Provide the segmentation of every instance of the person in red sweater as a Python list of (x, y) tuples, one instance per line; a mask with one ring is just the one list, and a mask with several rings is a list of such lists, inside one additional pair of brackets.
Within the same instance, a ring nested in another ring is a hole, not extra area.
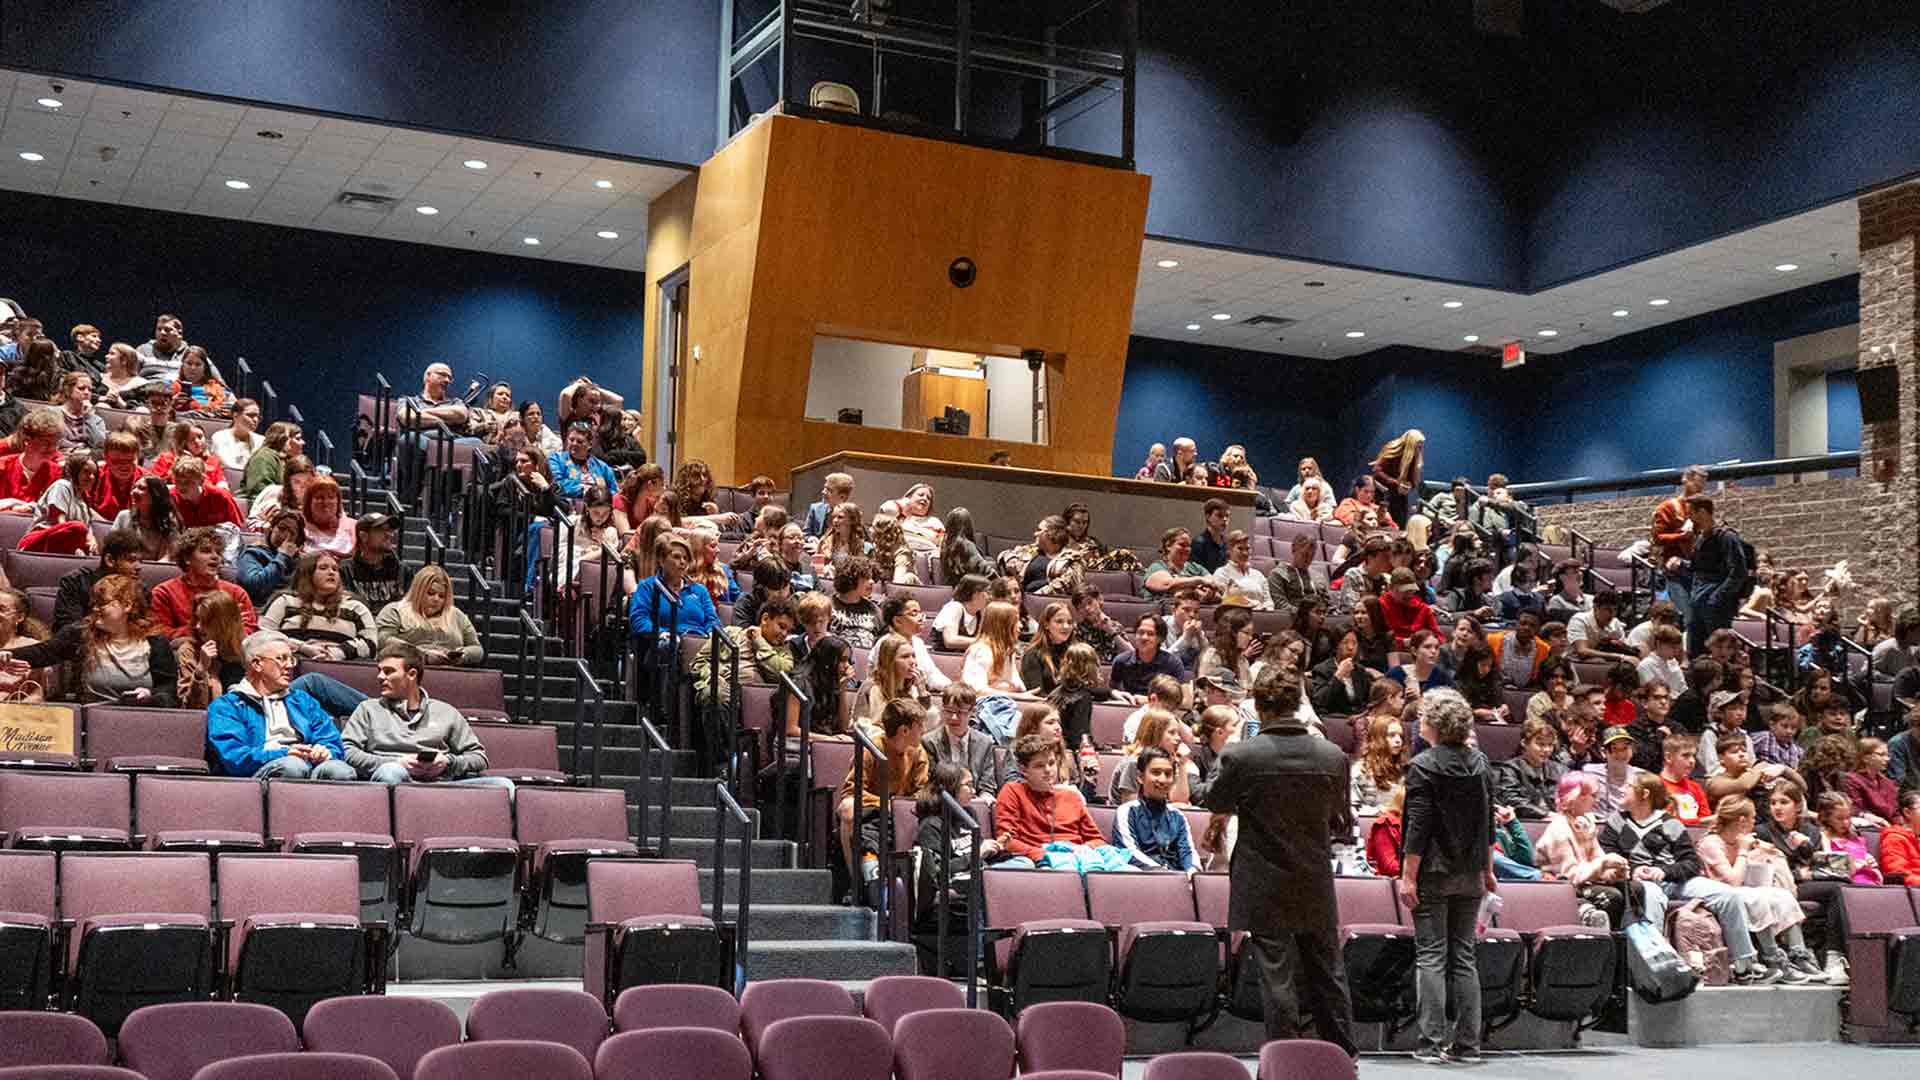
[(211, 528), (195, 528), (184, 533), (175, 550), (175, 561), (182, 569), (182, 575), (153, 586), (150, 599), (151, 616), (156, 630), (170, 637), (181, 637), (192, 632), (194, 604), (200, 595), (217, 589), (232, 596), (240, 610), (244, 632), (250, 635), (258, 629), (258, 618), (253, 604), (241, 587), (218, 577), (223, 562), (220, 537)]
[(144, 474), (139, 464), (140, 446), (138, 436), (126, 431), (116, 431), (107, 435), (103, 450), (104, 464), (86, 498), (100, 516), (110, 521), (122, 510), (130, 508), (132, 484)]
[(1904, 882), (1920, 886), (1920, 789), (1908, 789), (1898, 795), (1898, 820), (1881, 832), (1879, 863), (1884, 879), (1889, 883)]
[(211, 450), (204, 430), (196, 422), (176, 419), (168, 430), (168, 448), (156, 457), (151, 468), (151, 473), (164, 477), (171, 476), (174, 463), (184, 459), (197, 459), (204, 463), (206, 481), (209, 486), (225, 488), (227, 484), (223, 463)]
[(208, 527), (225, 524), (243, 527), (244, 521), (234, 498), (226, 488), (210, 486), (207, 482), (205, 464), (197, 458), (183, 457), (173, 463), (171, 471), (173, 486), (171, 493), (180, 524), (186, 528)]
[(1375, 873), (1382, 877), (1398, 878), (1402, 870), (1401, 853), (1403, 838), (1403, 816), (1405, 800), (1405, 785), (1395, 784), (1368, 832), (1365, 850), (1366, 860)]
[(1692, 777), (1699, 745), (1694, 737), (1682, 731), (1668, 735), (1663, 746), (1664, 752), (1663, 767), (1660, 777), (1669, 795), (1667, 811), (1685, 825), (1699, 824), (1708, 814), (1709, 803), (1704, 788)]
[(1855, 769), (1844, 776), (1844, 790), (1857, 809), (1885, 824), (1895, 823), (1899, 818), (1898, 804), (1899, 791), (1897, 783), (1888, 775), (1889, 750), (1886, 743), (1878, 738), (1862, 737), (1857, 741)]
[(61, 463), (58, 444), (65, 427), (57, 411), (41, 409), (28, 412), (14, 433), (22, 452), (0, 459), (0, 512), (33, 513), (36, 500), (57, 478)]
[(994, 816), (999, 833), (996, 840), (1010, 856), (995, 865), (1005, 868), (1031, 868), (1043, 865), (1044, 846), (1057, 841), (1093, 847), (1112, 846), (1089, 814), (1080, 792), (1070, 787), (1057, 787), (1058, 766), (1063, 747), (1058, 739), (1044, 734), (1031, 734), (1014, 741), (1013, 752), (1022, 774), (1023, 783), (1004, 786), (997, 797)]
[(1404, 566), (1392, 571), (1389, 591), (1380, 597), (1382, 609), (1388, 625), (1397, 643), (1404, 643), (1415, 633), (1421, 630), (1430, 630), (1438, 636), (1443, 636), (1432, 607), (1421, 597), (1418, 584), (1412, 571)]

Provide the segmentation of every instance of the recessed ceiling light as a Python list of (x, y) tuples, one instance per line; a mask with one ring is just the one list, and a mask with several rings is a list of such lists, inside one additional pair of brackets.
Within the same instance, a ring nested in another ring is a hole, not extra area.
[(1442, 303), (1443, 308), (1450, 309), (1458, 309), (1463, 307), (1463, 302), (1458, 300), (1449, 300)]
[(1186, 329), (1189, 331), (1197, 331), (1201, 329), (1201, 324), (1195, 323), (1186, 324)]
[(417, 213), (426, 216), (431, 216), (436, 215), (440, 212), (437, 208), (429, 205), (422, 205), (415, 208)]
[(1626, 317), (1630, 314), (1629, 310), (1624, 308), (1620, 309), (1616, 309), (1611, 312), (1612, 316), (1617, 318)]
[(1346, 332), (1345, 336), (1350, 339), (1359, 339), (1365, 337), (1365, 332), (1358, 330), (1353, 330)]
[(248, 190), (251, 186), (249, 182), (238, 179), (230, 179), (225, 181), (225, 186), (234, 190)]
[(1664, 298), (1656, 298), (1648, 301), (1650, 306), (1659, 307), (1667, 306), (1671, 300)]
[(483, 170), (489, 166), (485, 161), (478, 159), (468, 159), (463, 162), (465, 167), (475, 170)]
[(44, 155), (36, 152), (27, 151), (19, 154), (20, 159), (30, 162), (39, 162), (44, 160)]
[(1320, 288), (1325, 287), (1326, 282), (1319, 280), (1309, 280), (1302, 283), (1304, 287), (1311, 288)]
[(1537, 332), (1539, 337), (1545, 337), (1549, 338), (1558, 336), (1559, 331), (1552, 329), (1542, 329)]
[(1463, 337), (1463, 341), (1470, 343), (1477, 343), (1480, 339), (1479, 335), (1475, 334), (1468, 334)]
[(1162, 259), (1157, 261), (1156, 265), (1160, 268), (1165, 269), (1171, 269), (1180, 266), (1178, 260), (1170, 259)]
[(41, 106), (50, 109), (60, 109), (64, 104), (60, 99), (49, 97), (38, 98), (36, 103)]
[(611, 240), (618, 239), (620, 235), (617, 231), (611, 230), (599, 230), (596, 235), (600, 238)]
[(534, 236), (528, 236), (523, 238), (523, 244), (530, 246), (538, 246), (541, 242), (539, 238)]
[(284, 134), (278, 131), (269, 129), (263, 129), (256, 132), (256, 136), (263, 139), (272, 140), (279, 140), (284, 138)]
[(599, 179), (594, 182), (594, 186), (599, 189), (611, 189), (613, 186), (613, 181), (605, 179)]
[(1788, 262), (1775, 265), (1774, 268), (1777, 272), (1787, 273), (1795, 271), (1799, 268), (1798, 264)]
[(1214, 321), (1226, 321), (1231, 319), (1232, 315), (1228, 313), (1215, 313), (1210, 316)]

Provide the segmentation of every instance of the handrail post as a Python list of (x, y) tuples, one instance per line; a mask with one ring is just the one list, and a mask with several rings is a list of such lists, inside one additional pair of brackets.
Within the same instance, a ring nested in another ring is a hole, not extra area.
[[(876, 906), (876, 941), (889, 940), (891, 932), (889, 922), (892, 879), (892, 797), (889, 761), (885, 752), (856, 724), (851, 731), (855, 742), (853, 788), (854, 811), (850, 825), (856, 839), (865, 797), (861, 763), (866, 755), (871, 754), (881, 777), (882, 792), (880, 796), (880, 850), (877, 854), (880, 867), (880, 896)], [(857, 846), (849, 843), (856, 856), (856, 865), (850, 868), (850, 875), (857, 889), (864, 891), (864, 882), (861, 878)]]
[[(980, 920), (981, 914), (980, 894), (982, 866), (980, 860), (981, 826), (973, 817), (971, 809), (958, 803), (950, 792), (941, 791), (942, 815), (946, 818), (945, 846), (950, 852), (956, 813), (966, 820), (972, 837), (967, 906), (968, 938), (968, 952), (966, 966), (967, 1008), (977, 1008), (977, 966), (982, 949)], [(947, 852), (943, 852), (942, 903), (941, 925), (939, 929), (941, 958), (937, 970), (945, 978), (944, 945), (947, 930), (947, 899), (951, 892), (952, 882), (950, 867), (946, 864)]]
[[(775, 794), (774, 799), (775, 835), (783, 838), (786, 834), (786, 785), (787, 737), (785, 733), (785, 715), (770, 718), (769, 723), (775, 729)], [(792, 700), (797, 702), (800, 718), (801, 746), (799, 752), (802, 758), (810, 759), (809, 721), (812, 701), (787, 672), (778, 672), (778, 677)], [(795, 809), (803, 811), (807, 800), (811, 798), (809, 787), (803, 782), (800, 786), (800, 806)], [(798, 813), (798, 821), (805, 822), (804, 813)], [(796, 762), (804, 771), (809, 763)]]
[(725, 822), (730, 819), (741, 828), (741, 850), (739, 872), (739, 893), (736, 903), (736, 922), (735, 945), (738, 971), (733, 972), (735, 992), (750, 979), (751, 856), (750, 858), (752, 820), (728, 791), (724, 783), (715, 782), (716, 831), (721, 837), (716, 846), (714, 910), (714, 925), (720, 925), (724, 898), (723, 883)]
[(235, 383), (238, 397), (251, 397), (249, 390), (253, 373), (245, 356), (237, 356), (235, 362)]

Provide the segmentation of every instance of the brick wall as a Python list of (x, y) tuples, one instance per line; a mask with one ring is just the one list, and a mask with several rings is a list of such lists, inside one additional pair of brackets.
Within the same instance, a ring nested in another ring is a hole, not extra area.
[(1858, 366), (1861, 370), (1891, 365), (1899, 370), (1896, 417), (1889, 421), (1862, 425), (1863, 476), (1873, 496), (1863, 503), (1861, 525), (1865, 532), (1880, 541), (1873, 549), (1870, 560), (1874, 577), (1886, 581), (1897, 606), (1920, 601), (1920, 460), (1920, 368), (1915, 351), (1920, 342), (1915, 326), (1920, 322), (1920, 264), (1916, 260), (1920, 228), (1920, 183), (1905, 183), (1860, 197), (1860, 332)]
[[(1867, 503), (1880, 498), (1877, 484), (1856, 477), (1731, 488), (1714, 493), (1718, 519), (1736, 530), (1756, 548), (1771, 552), (1776, 567), (1807, 570), (1816, 590), (1821, 584), (1821, 570), (1847, 559), (1857, 587), (1845, 600), (1843, 615), (1850, 619), (1871, 596), (1899, 594), (1881, 561), (1874, 559), (1875, 540), (1861, 524)], [(1648, 536), (1653, 509), (1672, 492), (1650, 494), (1534, 507), (1540, 524), (1575, 528), (1602, 546), (1622, 547)]]

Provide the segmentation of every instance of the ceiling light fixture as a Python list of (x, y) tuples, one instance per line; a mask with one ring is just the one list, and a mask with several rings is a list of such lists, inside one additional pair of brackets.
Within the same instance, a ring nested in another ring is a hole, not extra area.
[(1350, 339), (1358, 339), (1363, 338), (1366, 336), (1364, 331), (1356, 330), (1353, 330), (1346, 332), (1345, 336)]
[(27, 151), (22, 152), (18, 155), (21, 159), (30, 162), (40, 162), (44, 160), (44, 155), (36, 152)]
[(1537, 332), (1540, 337), (1550, 338), (1558, 336), (1559, 331), (1552, 329), (1542, 329)]
[(483, 170), (489, 167), (485, 161), (478, 159), (468, 159), (463, 162), (464, 167), (475, 170)]
[(1231, 319), (1232, 315), (1228, 313), (1215, 313), (1210, 316), (1214, 321), (1226, 321)]
[(609, 240), (618, 239), (620, 235), (617, 231), (611, 230), (599, 230), (596, 235), (600, 238)]
[(1186, 324), (1186, 329), (1189, 331), (1197, 331), (1201, 329), (1201, 324), (1195, 323)]
[(43, 97), (36, 100), (36, 103), (44, 108), (53, 109), (58, 109), (62, 107), (64, 103), (59, 99), (51, 97)]
[(528, 236), (523, 238), (523, 244), (530, 246), (539, 246), (541, 242), (539, 238), (534, 236)]
[(1611, 312), (1612, 316), (1617, 318), (1626, 317), (1630, 314), (1629, 310), (1624, 308), (1620, 309), (1616, 309)]
[(611, 189), (613, 186), (613, 181), (605, 179), (599, 179), (594, 182), (594, 186), (599, 189)]
[(1157, 261), (1156, 265), (1160, 268), (1165, 269), (1171, 269), (1180, 266), (1178, 260), (1170, 259), (1162, 259)]
[(1458, 309), (1463, 307), (1463, 302), (1458, 300), (1449, 300), (1443, 302), (1441, 306), (1447, 309)]
[(1463, 341), (1470, 343), (1477, 343), (1480, 339), (1479, 335), (1475, 334), (1468, 334), (1463, 337)]
[(1665, 298), (1656, 298), (1648, 301), (1650, 306), (1659, 307), (1663, 307), (1670, 304), (1670, 300)]
[(1311, 288), (1321, 288), (1326, 286), (1326, 282), (1319, 280), (1309, 280), (1302, 283), (1304, 287)]
[(1788, 262), (1775, 265), (1774, 268), (1777, 272), (1788, 273), (1795, 271), (1800, 268), (1797, 263)]
[(225, 181), (225, 186), (233, 190), (248, 190), (251, 186), (249, 182), (238, 179), (229, 179)]
[(426, 216), (431, 216), (436, 215), (440, 212), (437, 208), (429, 205), (416, 206), (416, 213)]
[(269, 129), (263, 129), (256, 132), (256, 137), (268, 140), (279, 140), (284, 138), (284, 133)]

